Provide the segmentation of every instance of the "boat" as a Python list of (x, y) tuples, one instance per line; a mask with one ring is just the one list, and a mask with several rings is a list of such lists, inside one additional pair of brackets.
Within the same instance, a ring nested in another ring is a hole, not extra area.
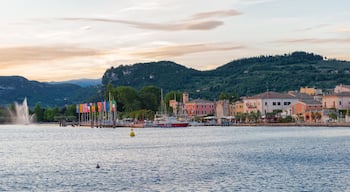
[(179, 121), (176, 117), (172, 116), (167, 116), (163, 115), (159, 117), (156, 116), (155, 121), (154, 119), (153, 126), (156, 127), (171, 128), (184, 127), (188, 127), (189, 125), (189, 123), (184, 121)]
[(161, 113), (156, 113), (155, 116), (153, 123), (153, 127), (160, 127), (169, 128), (184, 127), (188, 127), (189, 125), (189, 123), (185, 121), (182, 121), (178, 120), (176, 116), (168, 116), (165, 111), (165, 106), (163, 96), (163, 91), (161, 88)]

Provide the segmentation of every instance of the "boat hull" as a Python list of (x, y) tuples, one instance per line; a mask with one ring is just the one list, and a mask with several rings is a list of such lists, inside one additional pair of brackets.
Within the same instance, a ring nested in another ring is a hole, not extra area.
[(158, 127), (173, 128), (188, 127), (189, 125), (189, 123), (159, 123), (154, 126)]

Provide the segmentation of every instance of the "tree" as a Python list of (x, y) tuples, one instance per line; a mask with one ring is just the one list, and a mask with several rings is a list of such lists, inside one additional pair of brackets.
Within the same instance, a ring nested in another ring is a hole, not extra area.
[(142, 103), (142, 109), (147, 109), (152, 111), (155, 112), (158, 110), (160, 103), (160, 90), (158, 87), (152, 86), (145, 86), (140, 90), (138, 94), (140, 99)]
[(34, 113), (37, 121), (40, 122), (42, 122), (44, 119), (44, 111), (39, 104), (36, 104), (34, 109)]
[(139, 97), (138, 96), (137, 92), (134, 88), (127, 86), (121, 86), (116, 89), (117, 94), (117, 105), (121, 105), (123, 106), (122, 110), (126, 112), (130, 112), (141, 109), (142, 104)]
[(44, 111), (44, 117), (46, 121), (50, 122), (54, 121), (54, 117), (59, 115), (59, 111), (58, 107), (54, 107), (56, 108), (49, 108)]
[(329, 114), (329, 117), (334, 120), (337, 120), (337, 114), (333, 112)]
[(219, 96), (219, 100), (225, 100), (229, 99), (229, 97), (226, 93), (222, 92), (221, 92)]
[(182, 95), (182, 93), (177, 91), (171, 91), (167, 93), (164, 98), (164, 102), (166, 107), (166, 111), (167, 113), (171, 113), (174, 111), (172, 110), (174, 109), (170, 108), (169, 103), (170, 100), (176, 100), (178, 102), (182, 101), (181, 97)]
[(116, 90), (112, 84), (110, 83), (109, 83), (106, 88), (105, 94), (104, 96), (105, 100), (106, 100), (113, 99), (109, 97), (116, 97)]
[(316, 112), (315, 115), (317, 121), (320, 121), (322, 117), (322, 115), (318, 112)]

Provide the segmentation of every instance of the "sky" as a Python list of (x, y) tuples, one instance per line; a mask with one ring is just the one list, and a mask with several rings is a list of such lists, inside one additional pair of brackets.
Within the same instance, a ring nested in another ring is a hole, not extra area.
[(130, 65), (136, 63), (169, 60), (190, 68), (201, 70), (211, 70), (237, 59), (265, 55), (276, 55), (300, 51), (312, 52), (330, 58), (345, 60), (350, 60), (350, 10), (350, 1), (342, 0), (329, 1), (324, 0), (181, 0), (44, 0), (0, 0), (0, 76), (21, 75), (31, 80), (44, 81), (60, 81), (85, 78), (95, 79), (101, 78), (107, 69), (121, 65)]

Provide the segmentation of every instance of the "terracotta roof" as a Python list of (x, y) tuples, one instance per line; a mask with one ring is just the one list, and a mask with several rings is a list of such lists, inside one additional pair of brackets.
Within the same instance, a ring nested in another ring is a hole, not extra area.
[(307, 105), (318, 105), (322, 106), (322, 103), (313, 99), (301, 99), (300, 102), (305, 103)]
[(271, 91), (263, 93), (246, 98), (244, 98), (249, 100), (250, 99), (295, 99), (297, 98), (289, 94), (284, 93), (270, 92)]
[(192, 100), (187, 103), (212, 103), (214, 102), (203, 99), (194, 99), (196, 100)]
[(292, 91), (288, 92), (288, 94), (293, 96), (300, 100), (313, 100), (314, 97), (305, 93), (295, 92), (296, 91)]

